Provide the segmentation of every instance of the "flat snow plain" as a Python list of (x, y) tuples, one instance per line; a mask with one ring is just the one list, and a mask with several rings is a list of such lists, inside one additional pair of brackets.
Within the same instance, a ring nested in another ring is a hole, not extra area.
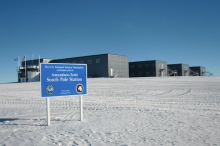
[(140, 146), (153, 145), (203, 146), (210, 145), (220, 145), (220, 77), (159, 77), (157, 78), (104, 78), (88, 79), (88, 95), (83, 96), (84, 103), (84, 119), (81, 123), (79, 120), (79, 96), (50, 97), (51, 121), (51, 126), (47, 126), (46, 117), (46, 98), (40, 97), (40, 82), (30, 83), (0, 84), (0, 145), (5, 146), (15, 146), (35, 145), (39, 146), (56, 145), (65, 145), (69, 146), (74, 145), (85, 145), (103, 146), (108, 145), (112, 146), (129, 145), (136, 145)]

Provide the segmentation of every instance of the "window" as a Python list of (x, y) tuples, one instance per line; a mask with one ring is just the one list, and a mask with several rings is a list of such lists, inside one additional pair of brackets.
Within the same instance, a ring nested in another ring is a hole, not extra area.
[(134, 77), (135, 77), (135, 73), (131, 73), (131, 76)]
[(149, 67), (149, 64), (145, 64), (145, 67)]
[(149, 72), (146, 72), (145, 75), (148, 76), (150, 75)]
[(131, 65), (131, 68), (135, 68), (135, 65)]
[(96, 59), (96, 63), (100, 63), (100, 59)]
[(142, 64), (139, 64), (138, 67), (141, 68), (142, 66)]
[(87, 64), (92, 64), (92, 60), (87, 60)]
[(142, 76), (142, 72), (140, 72), (139, 71), (138, 76)]

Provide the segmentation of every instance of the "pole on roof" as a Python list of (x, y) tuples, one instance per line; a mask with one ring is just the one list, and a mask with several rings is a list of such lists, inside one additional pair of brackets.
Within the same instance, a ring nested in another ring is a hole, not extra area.
[(20, 63), (19, 59), (20, 60), (18, 55), (18, 61), (17, 59), (18, 66), (17, 70), (19, 73), (19, 61)]
[(39, 55), (39, 60), (38, 69), (38, 73), (40, 70), (40, 53)]
[(25, 56), (25, 81), (26, 79), (26, 54)]

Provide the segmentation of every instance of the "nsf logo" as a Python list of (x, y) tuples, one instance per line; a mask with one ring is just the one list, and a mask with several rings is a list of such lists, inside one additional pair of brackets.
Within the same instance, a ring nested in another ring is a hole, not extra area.
[(83, 92), (84, 88), (82, 84), (77, 84), (76, 89), (77, 93), (79, 93), (79, 94)]
[(52, 95), (53, 94), (55, 90), (53, 86), (54, 85), (47, 85), (46, 89), (46, 93), (49, 95)]

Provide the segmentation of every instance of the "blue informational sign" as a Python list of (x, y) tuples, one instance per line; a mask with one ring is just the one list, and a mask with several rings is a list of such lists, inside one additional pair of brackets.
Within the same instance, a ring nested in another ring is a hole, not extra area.
[(87, 65), (85, 64), (68, 64), (42, 63), (41, 66), (40, 74), (41, 78), (41, 96), (44, 97), (62, 96), (77, 95), (83, 95), (87, 94)]

